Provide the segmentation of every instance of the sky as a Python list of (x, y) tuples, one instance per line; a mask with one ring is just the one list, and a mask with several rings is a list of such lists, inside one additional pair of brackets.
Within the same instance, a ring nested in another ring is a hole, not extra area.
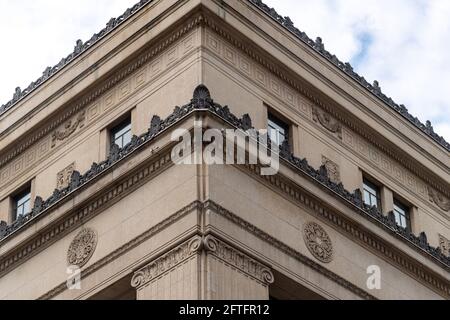
[[(398, 103), (406, 105), (411, 113), (419, 118), (424, 124), (426, 120), (432, 121), (435, 131), (450, 141), (450, 41), (450, 0), (264, 0), (266, 4), (275, 8), (279, 14), (290, 17), (298, 29), (307, 33), (311, 39), (321, 36), (327, 50), (338, 56), (341, 61), (350, 62), (356, 71), (370, 82), (378, 80), (384, 93)], [(72, 1), (50, 0), (0, 0), (0, 105), (10, 100), (17, 86), (25, 88), (39, 77), (47, 66), (53, 66), (72, 51), (77, 39), (87, 40), (104, 27), (111, 17), (117, 17), (139, 0), (82, 0)]]

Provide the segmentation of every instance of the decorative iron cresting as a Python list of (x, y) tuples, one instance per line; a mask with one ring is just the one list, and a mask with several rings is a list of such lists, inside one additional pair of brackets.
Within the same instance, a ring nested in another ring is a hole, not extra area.
[[(107, 159), (98, 164), (94, 163), (86, 173), (82, 174), (77, 171), (73, 172), (68, 187), (60, 190), (56, 189), (51, 197), (45, 200), (40, 197), (36, 197), (32, 211), (28, 214), (20, 217), (13, 224), (9, 225), (5, 222), (0, 222), (0, 241), (19, 230), (31, 221), (47, 212), (60, 201), (108, 170), (116, 164), (151, 142), (165, 131), (191, 114), (198, 111), (207, 111), (221, 118), (232, 126), (244, 130), (252, 128), (251, 117), (247, 114), (240, 118), (231, 113), (228, 106), (223, 106), (213, 101), (207, 88), (203, 85), (199, 85), (194, 91), (193, 98), (189, 103), (181, 107), (175, 107), (173, 113), (163, 120), (158, 115), (152, 118), (148, 131), (140, 136), (133, 136), (132, 141), (121, 149), (115, 144), (111, 149)], [(424, 251), (448, 267), (450, 267), (450, 257), (444, 255), (439, 247), (433, 247), (428, 243), (426, 234), (422, 232), (418, 237), (409, 230), (401, 227), (396, 224), (393, 212), (386, 216), (375, 207), (369, 207), (363, 203), (360, 188), (351, 193), (345, 189), (342, 183), (336, 183), (330, 180), (327, 168), (323, 165), (317, 170), (310, 165), (306, 159), (299, 159), (292, 154), (287, 143), (280, 148), (280, 157), (297, 170), (321, 185), (354, 209), (363, 217), (377, 224), (386, 230), (399, 236), (403, 241), (407, 241), (417, 248)]]
[[(441, 136), (436, 133), (430, 121), (427, 121), (425, 125), (416, 117), (410, 114), (404, 105), (395, 103), (392, 98), (386, 96), (382, 91), (378, 81), (374, 81), (372, 85), (363, 77), (356, 73), (350, 63), (344, 63), (338, 59), (335, 55), (327, 51), (321, 38), (319, 37), (314, 41), (307, 36), (307, 34), (296, 28), (289, 17), (283, 17), (276, 12), (276, 10), (266, 5), (260, 0), (247, 0), (295, 35), (299, 39), (319, 53), (341, 70), (351, 77), (397, 112), (447, 150), (450, 151), (450, 144)], [(23, 90), (19, 87), (17, 87), (11, 100), (5, 104), (0, 106), (0, 115), (13, 107), (24, 98), (78, 57), (85, 52), (145, 6), (154, 0), (141, 0), (117, 18), (111, 18), (106, 25), (106, 27), (99, 32), (94, 34), (88, 41), (77, 40), (73, 52), (63, 59), (55, 66), (46, 68), (41, 77), (31, 83), (28, 87)]]
[(41, 77), (31, 83), (23, 90), (19, 87), (16, 88), (12, 99), (8, 102), (0, 107), (0, 115), (15, 106), (20, 101), (61, 70), (73, 61), (79, 56), (85, 52), (128, 19), (149, 3), (153, 2), (153, 0), (141, 0), (133, 6), (129, 8), (121, 15), (117, 18), (111, 18), (103, 29), (99, 32), (94, 34), (88, 41), (84, 42), (81, 40), (77, 40), (73, 50), (69, 55), (61, 59), (59, 63), (52, 67), (47, 67), (43, 72)]
[[(336, 66), (351, 77), (401, 115), (447, 150), (450, 151), (450, 144), (441, 136), (436, 133), (430, 121), (426, 121), (425, 125), (416, 117), (410, 114), (404, 105), (395, 103), (392, 98), (386, 96), (382, 91), (378, 81), (374, 81), (372, 85), (363, 77), (356, 73), (350, 63), (344, 63), (338, 59), (335, 55), (327, 51), (321, 38), (319, 37), (314, 41), (307, 36), (307, 34), (296, 28), (289, 17), (283, 17), (276, 12), (276, 10), (266, 5), (260, 0), (247, 0), (272, 18), (295, 35), (298, 38), (326, 58)], [(74, 60), (89, 49), (122, 23), (128, 19), (153, 0), (141, 0), (117, 18), (111, 18), (106, 25), (106, 27), (99, 32), (94, 34), (88, 41), (77, 40), (73, 52), (63, 59), (55, 66), (46, 68), (41, 77), (31, 83), (28, 87), (23, 90), (19, 87), (17, 87), (11, 100), (5, 104), (0, 106), (0, 115), (13, 107), (21, 100), (32, 92), (47, 80), (57, 73)]]
[(448, 142), (441, 136), (436, 133), (430, 121), (426, 121), (425, 125), (416, 117), (410, 114), (404, 104), (397, 104), (392, 98), (385, 95), (382, 91), (378, 81), (375, 80), (372, 85), (363, 77), (356, 73), (350, 63), (345, 63), (339, 60), (336, 55), (332, 54), (325, 49), (325, 45), (319, 36), (315, 41), (310, 39), (306, 33), (301, 31), (295, 27), (293, 21), (288, 17), (283, 17), (277, 13), (275, 9), (268, 6), (261, 0), (247, 0), (288, 30), (303, 42), (320, 54), (337, 67), (348, 75), (394, 110), (402, 115), (406, 119), (434, 140), (448, 151), (450, 151), (450, 143)]

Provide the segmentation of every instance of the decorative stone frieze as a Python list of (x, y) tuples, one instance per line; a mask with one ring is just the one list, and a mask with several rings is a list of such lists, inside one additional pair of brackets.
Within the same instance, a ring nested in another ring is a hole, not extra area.
[(378, 81), (374, 81), (372, 85), (363, 77), (356, 73), (350, 63), (345, 63), (339, 60), (336, 55), (332, 54), (326, 50), (321, 38), (317, 38), (316, 41), (309, 38), (306, 33), (301, 31), (295, 27), (292, 21), (289, 17), (284, 17), (278, 14), (276, 10), (264, 4), (262, 0), (248, 0), (266, 14), (279, 24), (288, 30), (299, 39), (317, 52), (349, 76), (382, 101), (388, 106), (403, 116), (407, 120), (423, 132), (429, 136), (440, 145), (448, 151), (450, 151), (450, 144), (441, 136), (436, 133), (435, 132), (429, 120), (424, 125), (420, 120), (409, 113), (407, 108), (394, 102), (393, 99), (385, 95), (381, 89)]
[(202, 252), (205, 252), (230, 265), (251, 277), (266, 285), (273, 283), (274, 277), (270, 269), (259, 262), (251, 258), (237, 249), (210, 235), (204, 238), (197, 236), (179, 245), (167, 253), (135, 272), (131, 281), (131, 285), (136, 288), (142, 287), (178, 266), (193, 256)]
[(446, 212), (449, 212), (450, 210), (450, 200), (448, 199), (438, 192), (429, 187), (428, 188), (429, 201), (435, 204), (441, 209)]
[(64, 129), (62, 130), (56, 130), (52, 135), (52, 141), (51, 146), (53, 149), (56, 145), (58, 141), (62, 141), (69, 137), (79, 128), (83, 128), (85, 124), (86, 116), (86, 114), (84, 110), (77, 115), (75, 119), (71, 120), (70, 120), (64, 125)]
[(321, 124), (324, 128), (333, 133), (336, 134), (338, 138), (342, 140), (342, 126), (337, 120), (333, 119), (330, 115), (325, 112), (320, 110), (316, 107), (313, 107), (312, 112), (314, 121)]
[(134, 273), (131, 281), (131, 285), (136, 288), (140, 288), (155, 279), (166, 273), (199, 252), (203, 245), (201, 236), (197, 236), (180, 245), (175, 248)]
[(233, 247), (218, 239), (211, 235), (208, 235), (204, 240), (204, 247), (207, 253), (212, 255), (237, 269), (264, 284), (269, 285), (274, 282), (274, 276), (268, 267), (255, 260)]
[(68, 56), (61, 59), (60, 62), (53, 67), (47, 67), (44, 71), (41, 77), (31, 83), (26, 89), (16, 88), (13, 99), (0, 107), (0, 115), (13, 107), (21, 100), (39, 87), (45, 82), (64, 68), (79, 56), (91, 48), (95, 44), (107, 35), (113, 30), (139, 11), (153, 0), (141, 0), (130, 8), (127, 9), (122, 15), (117, 18), (111, 18), (104, 29), (99, 32), (94, 34), (89, 40), (84, 43), (82, 40), (77, 40), (73, 51)]
[(83, 267), (90, 259), (93, 255), (96, 249), (98, 236), (96, 231), (90, 228), (83, 228), (74, 239), (70, 245), (67, 254), (67, 261), (69, 266), (74, 266)]
[(327, 170), (328, 176), (331, 181), (337, 184), (339, 184), (341, 181), (340, 173), (340, 169), (338, 165), (336, 163), (324, 156), (322, 156), (322, 164)]
[[(250, 2), (292, 33), (300, 40), (322, 55), (342, 71), (351, 77), (361, 85), (418, 128), (447, 150), (450, 151), (450, 144), (441, 136), (436, 133), (430, 121), (427, 121), (425, 125), (416, 117), (412, 116), (404, 105), (399, 105), (383, 93), (379, 85), (378, 81), (374, 81), (372, 86), (364, 77), (357, 74), (349, 63), (343, 63), (334, 55), (327, 51), (321, 38), (317, 38), (315, 42), (307, 36), (307, 34), (297, 29), (289, 17), (283, 17), (277, 13), (275, 9), (269, 7), (260, 0), (247, 0)], [(139, 11), (153, 0), (141, 0), (117, 18), (111, 18), (106, 25), (100, 32), (95, 34), (85, 43), (81, 40), (77, 40), (76, 44), (72, 53), (66, 57), (61, 59), (59, 63), (53, 67), (47, 67), (40, 78), (30, 84), (27, 88), (23, 90), (19, 87), (15, 90), (12, 100), (0, 106), (0, 115), (13, 107), (21, 100), (35, 90), (48, 79), (56, 74), (80, 55), (89, 49), (113, 30)]]
[[(205, 17), (205, 24), (216, 32), (211, 32), (206, 28), (205, 40), (207, 48), (222, 59), (230, 67), (244, 73), (265, 90), (283, 101), (287, 106), (300, 114), (302, 118), (315, 124), (322, 126), (319, 122), (313, 120), (313, 109), (316, 108), (321, 113), (329, 115), (332, 120), (341, 124), (343, 138), (339, 139), (339, 134), (326, 129), (329, 134), (337, 137), (345, 148), (351, 149), (382, 171), (388, 173), (391, 178), (396, 180), (411, 191), (414, 192), (424, 200), (428, 201), (426, 186), (430, 185), (444, 193), (447, 189), (445, 185), (430, 176), (423, 173), (422, 169), (416, 166), (395, 150), (387, 147), (383, 143), (366, 132), (364, 127), (353, 122), (336, 112), (336, 106), (327, 102), (320, 100), (315, 93), (304, 87), (298, 82), (282, 73), (275, 64), (257, 54), (245, 45), (220, 28), (212, 19)], [(230, 60), (230, 56), (235, 57)]]
[[(44, 126), (22, 141), (18, 142), (14, 149), (0, 154), (0, 188), (6, 185), (17, 176), (32, 168), (49, 157), (52, 153), (56, 152), (56, 148), (51, 145), (55, 143), (65, 143), (52, 136), (58, 131), (64, 135), (65, 125), (70, 121), (74, 123), (80, 112), (85, 111), (84, 130), (103, 117), (123, 100), (133, 95), (152, 80), (164, 73), (175, 63), (180, 61), (194, 49), (194, 45), (197, 40), (197, 34), (194, 30), (197, 25), (201, 23), (202, 17), (198, 15), (193, 17), (182, 26), (169, 35), (165, 41), (153, 45), (145, 50), (131, 62), (115, 71), (112, 75), (100, 84), (79, 98), (72, 104), (64, 106), (64, 112), (53, 119)], [(73, 135), (80, 131), (79, 127)], [(171, 47), (176, 50), (167, 50)], [(183, 41), (179, 40), (184, 37)]]
[(73, 163), (61, 171), (57, 173), (57, 189), (60, 190), (65, 188), (69, 186), (72, 175), (75, 170), (75, 163)]
[[(198, 110), (207, 111), (221, 118), (236, 128), (246, 130), (251, 122), (248, 115), (239, 118), (232, 114), (227, 106), (223, 106), (213, 101), (208, 90), (205, 86), (201, 85), (195, 89), (191, 102), (181, 107), (176, 107), (173, 113), (163, 120), (155, 116), (147, 133), (140, 136), (134, 136), (131, 144), (122, 148), (116, 148), (109, 154), (108, 158), (99, 164), (95, 163), (84, 175), (74, 171), (68, 187), (62, 190), (55, 190), (54, 194), (45, 201), (38, 196), (33, 209), (29, 214), (22, 216), (12, 224), (3, 229), (0, 241), (17, 230), (30, 220), (42, 214), (63, 198), (67, 196), (77, 189), (95, 179), (99, 174), (108, 170), (121, 160), (138, 150), (143, 144), (148, 144), (173, 125)], [(363, 205), (360, 189), (351, 192), (347, 191), (341, 183), (337, 184), (330, 180), (327, 170), (323, 165), (319, 171), (310, 166), (306, 159), (299, 159), (291, 153), (282, 154), (283, 159), (288, 162), (301, 173), (334, 193), (336, 197), (344, 202), (363, 216), (371, 221), (375, 221), (385, 229), (400, 236), (400, 239), (409, 239), (408, 243), (413, 245), (421, 252), (431, 256), (448, 268), (450, 264), (450, 258), (443, 255), (438, 248), (431, 247), (427, 241), (423, 241), (423, 237), (414, 235), (411, 231), (400, 228), (376, 208), (369, 208)], [(271, 176), (266, 179), (276, 179)]]
[(306, 246), (310, 252), (315, 258), (324, 263), (330, 263), (333, 259), (333, 245), (331, 240), (329, 236), (325, 230), (318, 224), (313, 222), (309, 222), (305, 224), (303, 230), (303, 234)]

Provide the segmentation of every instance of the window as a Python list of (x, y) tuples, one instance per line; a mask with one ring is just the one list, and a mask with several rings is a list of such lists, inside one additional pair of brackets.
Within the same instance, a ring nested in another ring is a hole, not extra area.
[(401, 227), (406, 229), (411, 230), (411, 228), (410, 211), (408, 207), (404, 205), (400, 202), (396, 200), (394, 200), (394, 211), (395, 221), (397, 225)]
[(377, 208), (381, 210), (381, 202), (380, 191), (378, 187), (372, 183), (364, 179), (363, 192), (364, 199), (364, 203), (370, 207), (376, 206)]
[(29, 213), (31, 209), (31, 190), (32, 189), (28, 188), (25, 190), (13, 197), (13, 221), (17, 220), (20, 216), (23, 216)]
[(131, 128), (131, 120), (129, 117), (128, 119), (124, 121), (120, 124), (111, 130), (111, 145), (117, 144), (120, 148), (122, 148), (126, 145), (131, 142), (132, 137)]
[(289, 125), (282, 121), (276, 117), (270, 114), (269, 113), (268, 130), (269, 138), (279, 146), (281, 146), (285, 140), (289, 140)]

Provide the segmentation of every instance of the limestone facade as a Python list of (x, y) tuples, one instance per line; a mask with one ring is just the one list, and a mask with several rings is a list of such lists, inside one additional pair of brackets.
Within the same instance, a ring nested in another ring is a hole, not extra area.
[[(38, 86), (15, 100), (0, 116), (0, 222), (0, 288), (0, 299), (433, 299), (450, 299), (450, 220), (449, 149), (416, 126), (330, 62), (318, 51), (306, 45), (252, 0), (167, 0), (142, 2), (117, 20), (110, 21), (105, 31), (89, 45), (78, 43), (70, 61), (53, 70)], [(204, 128), (268, 128), (269, 113), (287, 120), (290, 150), (281, 150), (280, 171), (274, 176), (261, 176), (261, 165), (175, 165), (172, 160), (172, 131), (183, 128), (191, 131), (200, 119)], [(111, 129), (130, 118), (132, 140), (123, 149), (111, 145)], [(364, 178), (379, 187), (380, 211), (363, 205)], [(394, 220), (394, 204), (400, 202), (409, 210), (411, 230), (399, 229)], [(15, 198), (25, 190), (31, 195), (30, 213), (15, 218)], [(380, 289), (367, 286), (373, 265), (381, 270)], [(79, 268), (80, 288), (68, 288), (74, 267)]]

